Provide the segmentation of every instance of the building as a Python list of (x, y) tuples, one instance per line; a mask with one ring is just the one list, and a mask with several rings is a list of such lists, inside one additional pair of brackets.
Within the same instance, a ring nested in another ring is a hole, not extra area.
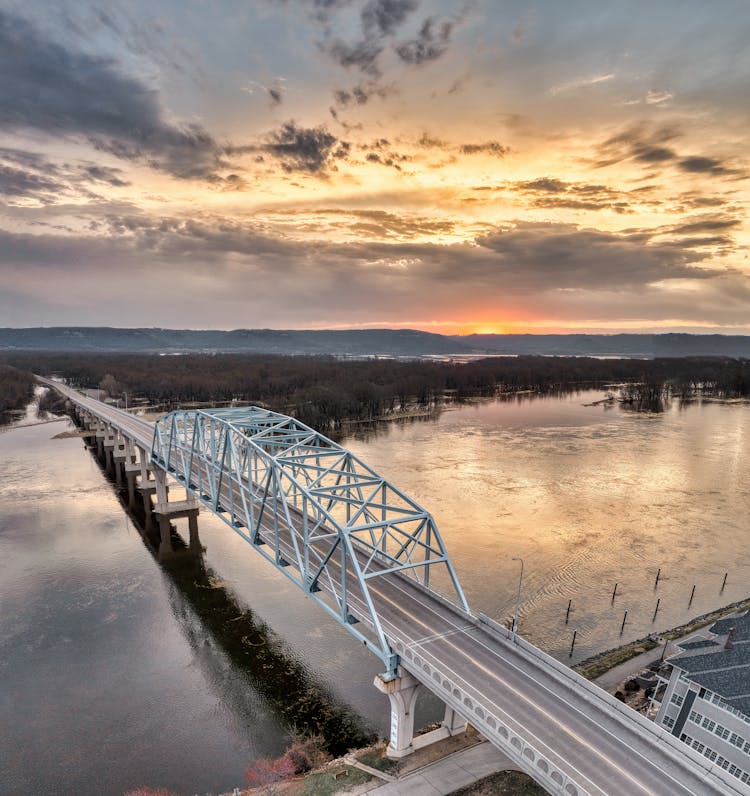
[(750, 611), (743, 615), (719, 620), (704, 633), (679, 643), (681, 651), (668, 659), (670, 672), (661, 677), (652, 702), (659, 710), (654, 720), (708, 759), (745, 783), (750, 783)]

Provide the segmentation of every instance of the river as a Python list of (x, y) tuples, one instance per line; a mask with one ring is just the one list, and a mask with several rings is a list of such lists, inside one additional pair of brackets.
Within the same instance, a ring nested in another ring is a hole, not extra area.
[[(137, 786), (166, 787), (183, 794), (214, 793), (243, 784), (243, 770), (258, 757), (280, 754), (296, 729), (318, 728), (336, 751), (388, 730), (387, 701), (371, 685), (379, 662), (207, 511), (200, 517), (203, 562), (186, 558), (159, 565), (141, 533), (139, 517), (127, 514), (117, 491), (79, 439), (51, 439), (66, 423), (9, 428), (0, 434), (0, 675), (1, 794), (118, 794)], [(662, 414), (643, 414), (596, 402), (604, 393), (590, 392), (557, 397), (488, 402), (445, 411), (435, 420), (385, 424), (375, 433), (353, 435), (344, 444), (434, 513), (472, 607), (505, 622), (513, 612), (523, 558), (520, 632), (566, 663), (669, 626), (749, 594), (750, 406), (715, 403), (674, 404)], [(437, 702), (425, 697), (418, 708), (417, 726), (440, 716)], [(568, 657), (573, 630), (578, 632), (574, 656)], [(569, 599), (573, 606), (567, 626), (564, 619)], [(629, 619), (619, 635), (625, 610)]]

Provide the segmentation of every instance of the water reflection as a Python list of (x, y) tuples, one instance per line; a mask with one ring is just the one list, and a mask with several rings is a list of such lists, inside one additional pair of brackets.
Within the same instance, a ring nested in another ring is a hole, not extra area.
[[(607, 397), (608, 391), (585, 391), (554, 396), (524, 394), (450, 409), (430, 424), (390, 425), (375, 437), (349, 437), (344, 444), (428, 509), (436, 519), (471, 605), (505, 622), (512, 614), (519, 573), (510, 558), (521, 555), (525, 561), (520, 630), (530, 640), (567, 662), (573, 629), (579, 630), (573, 662), (602, 650), (684, 622), (692, 617), (749, 595), (750, 539), (744, 518), (750, 505), (749, 404), (667, 401), (659, 411), (632, 411)], [(659, 566), (663, 575), (656, 595), (652, 586)], [(568, 599), (574, 600), (569, 625), (564, 622)], [(656, 599), (662, 598), (656, 621), (652, 621)], [(623, 635), (619, 633), (625, 610), (629, 612)], [(615, 582), (620, 584), (614, 604), (610, 599)], [(724, 572), (730, 572), (724, 592), (720, 591)], [(692, 606), (688, 604), (693, 583), (697, 588)]]
[[(290, 733), (315, 734), (322, 736), (329, 751), (335, 756), (374, 740), (374, 734), (357, 714), (337, 700), (331, 691), (313, 677), (266, 623), (261, 620), (246, 606), (241, 605), (231, 590), (206, 563), (201, 548), (190, 547), (172, 525), (172, 555), (159, 556), (159, 531), (156, 523), (147, 522), (141, 501), (129, 506), (127, 490), (119, 488), (96, 455), (96, 447), (91, 447), (90, 451), (112, 485), (118, 489), (121, 504), (152, 555), (170, 579), (168, 597), (173, 614), (208, 681), (215, 689), (223, 704), (239, 714), (248, 726), (252, 721), (253, 735), (278, 735), (279, 720)], [(260, 716), (254, 693), (261, 694), (270, 711)], [(246, 681), (238, 681), (237, 672), (242, 673)]]

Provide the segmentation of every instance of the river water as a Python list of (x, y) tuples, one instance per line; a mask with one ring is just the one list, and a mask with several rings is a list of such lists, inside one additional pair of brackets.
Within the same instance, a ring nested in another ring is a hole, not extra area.
[[(0, 434), (0, 677), (0, 794), (118, 794), (137, 786), (165, 787), (182, 794), (215, 793), (243, 784), (243, 770), (258, 757), (280, 754), (296, 729), (321, 731), (335, 752), (388, 729), (387, 701), (370, 686), (380, 664), (216, 518), (200, 515), (203, 562), (184, 556), (160, 565), (150, 550), (138, 516), (127, 514), (118, 492), (79, 439), (50, 439), (68, 426), (64, 423), (9, 429)], [(384, 425), (378, 432), (354, 436), (344, 443), (434, 514), (472, 607), (505, 622), (513, 612), (523, 557), (520, 632), (567, 663), (672, 625), (750, 594), (750, 455), (750, 406), (713, 403), (674, 405), (662, 414), (641, 414), (594, 402), (604, 393), (590, 392), (561, 397), (489, 402), (444, 412), (435, 420)], [(418, 708), (417, 726), (440, 716), (437, 701), (425, 697)], [(574, 656), (568, 657), (573, 630), (578, 632)], [(564, 617), (570, 599), (573, 606), (567, 626)]]

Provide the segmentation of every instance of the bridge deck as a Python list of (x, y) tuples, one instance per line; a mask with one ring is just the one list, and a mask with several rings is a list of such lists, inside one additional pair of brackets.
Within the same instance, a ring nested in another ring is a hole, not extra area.
[[(694, 754), (655, 724), (644, 729), (643, 721), (627, 715), (627, 708), (612, 704), (611, 698), (573, 673), (564, 674), (539, 651), (522, 641), (516, 645), (500, 631), (487, 626), (396, 572), (369, 584), (384, 632), (407, 670), (484, 732), (504, 752), (508, 747), (497, 741), (501, 726), (529, 741), (530, 746), (589, 794), (627, 796), (642, 794), (669, 796), (750, 793), (749, 789), (702, 759), (699, 764)], [(150, 450), (153, 433), (152, 424), (77, 393), (54, 382), (47, 383), (132, 437), (140, 447)], [(359, 620), (367, 623), (369, 614), (356, 587), (355, 573), (347, 572), (350, 612)], [(270, 546), (277, 531), (268, 515), (261, 521), (260, 536)], [(288, 561), (295, 561), (290, 534), (284, 536), (283, 522), (281, 546), (287, 545)], [(231, 498), (225, 485), (220, 500), (228, 509)], [(332, 559), (330, 570), (335, 578), (341, 579), (341, 570)], [(198, 471), (186, 475), (188, 481), (197, 479)]]

